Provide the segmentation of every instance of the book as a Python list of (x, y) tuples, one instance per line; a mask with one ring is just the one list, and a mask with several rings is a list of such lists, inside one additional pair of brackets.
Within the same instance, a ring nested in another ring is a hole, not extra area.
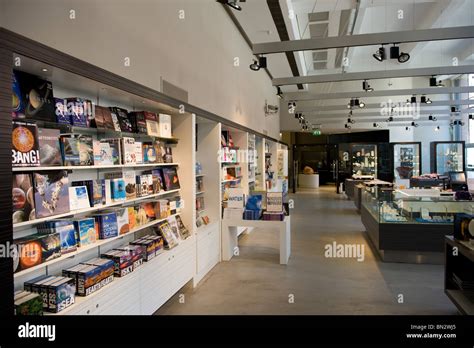
[(180, 185), (176, 167), (163, 167), (162, 169), (164, 184), (166, 191), (180, 189)]
[(88, 193), (86, 186), (70, 186), (69, 189), (69, 197), (70, 209), (71, 211), (76, 210), (89, 208), (90, 207), (90, 203)]
[(148, 135), (158, 137), (160, 136), (158, 119), (156, 114), (151, 112), (144, 112), (146, 125), (147, 133)]
[(12, 123), (12, 167), (29, 167), (40, 166), (40, 156), (38, 134), (38, 128), (36, 124), (28, 122), (14, 120)]
[(163, 163), (165, 162), (166, 148), (166, 144), (162, 141), (156, 140), (153, 145), (155, 149), (156, 157), (156, 162), (159, 163)]
[(137, 211), (132, 205), (131, 207), (127, 207), (129, 222), (129, 229), (132, 230), (137, 226)]
[(112, 238), (118, 236), (117, 216), (115, 212), (100, 214), (95, 216), (98, 224), (99, 234), (99, 239), (105, 239)]
[(42, 249), (42, 262), (50, 261), (61, 256), (62, 252), (61, 251), (61, 238), (59, 232), (54, 232), (47, 234), (38, 236), (38, 239), (41, 245)]
[(162, 178), (161, 170), (153, 170), (151, 176), (152, 174), (152, 189), (154, 194), (159, 193), (164, 190)]
[(129, 219), (128, 210), (127, 208), (117, 208), (119, 209), (115, 209), (115, 211), (117, 218), (117, 226), (119, 235), (121, 235), (126, 233), (130, 231)]
[(35, 218), (35, 208), (34, 191), (32, 175), (30, 174), (12, 174), (12, 201), (13, 209), (12, 222), (13, 224), (36, 219)]
[(145, 116), (145, 112), (141, 111), (139, 112), (130, 112), (128, 116), (131, 122), (133, 128), (133, 132), (137, 133), (146, 134), (147, 134), (147, 128)]
[(79, 246), (81, 247), (92, 244), (96, 242), (96, 235), (95, 222), (94, 218), (85, 218), (81, 219), (73, 220), (73, 222), (77, 236), (78, 247)]
[(126, 199), (133, 199), (137, 197), (136, 180), (136, 175), (135, 171), (124, 171), (123, 174), (123, 178), (125, 185), (125, 187)]
[(181, 239), (184, 240), (190, 237), (190, 233), (188, 229), (185, 226), (182, 220), (180, 215), (177, 215), (175, 218), (176, 220), (180, 236)]
[(266, 197), (266, 210), (267, 212), (271, 212), (282, 213), (283, 211), (283, 193), (281, 192), (267, 192)]
[(110, 113), (112, 120), (113, 125), (113, 129), (118, 132), (120, 132), (121, 131), (120, 124), (117, 114), (115, 112), (114, 108), (108, 108), (110, 109)]
[(158, 118), (159, 128), (159, 133), (161, 137), (167, 138), (171, 138), (172, 134), (171, 125), (171, 116), (166, 114), (159, 114)]
[(128, 111), (124, 109), (118, 107), (114, 107), (113, 109), (118, 119), (121, 131), (124, 132), (132, 133), (134, 131), (133, 128), (132, 123), (129, 118), (128, 115)]
[(70, 125), (71, 121), (70, 116), (67, 109), (67, 103), (65, 99), (59, 98), (54, 98), (55, 106), (55, 108), (56, 122), (60, 124)]
[(97, 180), (92, 180), (93, 189), (92, 198), (92, 203), (93, 207), (103, 205), (105, 204), (105, 184), (104, 179), (95, 179)]
[(93, 155), (94, 157), (92, 137), (88, 135), (76, 134), (62, 134), (60, 140), (61, 138), (61, 145), (63, 161), (65, 166), (88, 166), (93, 165)]
[(244, 209), (242, 208), (224, 208), (223, 218), (226, 219), (242, 219), (243, 217)]
[(124, 137), (123, 136), (121, 146), (122, 144), (122, 163), (126, 165), (132, 165), (136, 164), (135, 143), (135, 139), (130, 137)]
[(89, 119), (92, 115), (92, 105), (91, 101), (82, 98), (73, 97), (65, 99), (67, 104), (67, 111), (69, 115), (71, 124), (77, 127), (83, 127), (85, 128), (89, 126)]
[(163, 237), (166, 250), (167, 249), (171, 249), (178, 245), (179, 244), (179, 240), (177, 238), (173, 233), (171, 227), (167, 221), (162, 221), (157, 225), (157, 229), (160, 235)]
[(137, 175), (136, 178), (136, 185), (137, 195), (141, 197), (143, 196), (147, 196), (148, 194), (148, 179), (147, 175)]
[(134, 150), (135, 154), (136, 164), (143, 164), (143, 150), (142, 146), (143, 144), (144, 143), (135, 141), (134, 146)]
[(267, 212), (263, 212), (263, 220), (270, 221), (283, 221), (285, 216), (283, 212), (269, 212), (265, 211)]
[(158, 161), (157, 157), (156, 150), (155, 146), (152, 144), (145, 144), (144, 142), (143, 147), (143, 161), (145, 164), (150, 163), (157, 163)]
[(125, 181), (121, 178), (119, 179), (111, 179), (112, 200), (117, 202), (118, 201), (122, 201), (126, 199), (125, 185)]
[(228, 188), (227, 190), (226, 188), (227, 194), (227, 207), (230, 208), (243, 208), (244, 206), (244, 192), (242, 188)]
[(104, 109), (106, 109), (106, 108), (96, 105), (94, 107), (94, 117), (95, 127), (98, 129), (104, 129), (106, 128), (105, 123), (105, 116)]
[(121, 161), (122, 158), (121, 153), (121, 138), (109, 138), (105, 139), (101, 139), (101, 142), (108, 143), (111, 149), (112, 153), (112, 157), (113, 165), (118, 165), (122, 164)]
[(101, 109), (104, 121), (104, 128), (107, 129), (111, 130), (115, 130), (115, 126), (110, 109), (106, 107), (104, 107)]
[(170, 227), (172, 232), (176, 239), (177, 240), (179, 241), (181, 238), (180, 239), (179, 229), (175, 216), (171, 216), (169, 217), (168, 217), (166, 221), (167, 221)]
[(39, 146), (40, 156), (40, 160), (41, 166), (62, 166), (62, 159), (59, 139), (60, 135), (60, 131), (55, 129), (38, 128), (38, 133)]
[(43, 299), (41, 295), (37, 293), (28, 292), (26, 295), (14, 300), (14, 315), (24, 316), (39, 315), (43, 315)]
[(170, 215), (170, 211), (168, 203), (168, 202), (169, 201), (164, 199), (156, 201), (154, 208), (156, 218), (160, 219), (164, 219), (168, 217)]
[(15, 117), (39, 120), (50, 122), (56, 122), (55, 109), (55, 104), (53, 94), (53, 87), (51, 82), (31, 74), (24, 72), (15, 70), (14, 75), (16, 83), (19, 88), (21, 101), (20, 104), (20, 109), (15, 113)]
[(42, 218), (59, 214), (70, 212), (69, 201), (69, 184), (67, 171), (51, 171), (49, 172), (34, 173), (34, 192), (35, 210), (36, 218)]
[(25, 106), (18, 80), (17, 79), (15, 72), (13, 72), (12, 77), (12, 118), (14, 119), (18, 119), (25, 118), (24, 112), (25, 110)]
[(162, 157), (164, 163), (173, 163), (172, 148), (169, 146), (165, 146), (164, 151), (165, 149), (165, 151)]
[(114, 165), (114, 157), (113, 150), (109, 143), (107, 142), (101, 142), (100, 141), (99, 146), (100, 155), (96, 164), (94, 165), (98, 165), (107, 166)]
[(148, 195), (150, 195), (154, 193), (153, 179), (153, 175), (149, 173), (147, 173), (146, 176), (148, 192)]
[(13, 260), (14, 272), (16, 272), (33, 267), (42, 263), (42, 247), (40, 242), (36, 236), (30, 236), (26, 237), (20, 238), (13, 240), (13, 245), (18, 252), (13, 254)]

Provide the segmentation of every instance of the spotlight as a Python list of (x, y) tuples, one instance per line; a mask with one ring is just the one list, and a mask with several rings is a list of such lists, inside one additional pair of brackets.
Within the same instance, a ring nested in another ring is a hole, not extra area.
[(409, 129), (408, 125), (406, 128), (405, 126), (405, 130), (408, 131)]
[(362, 101), (360, 101), (359, 106), (359, 108), (364, 108), (365, 107), (365, 103)]
[(349, 124), (354, 124), (355, 122), (353, 119), (349, 118), (347, 120), (348, 125)]
[(424, 96), (421, 96), (420, 101), (420, 103), (426, 103), (426, 96), (422, 95)]
[(300, 118), (302, 114), (300, 113), (295, 113), (295, 119), (299, 119)]
[(418, 102), (416, 100), (416, 96), (412, 96), (410, 100), (410, 101), (412, 104)]
[(439, 80), (436, 86), (439, 87), (444, 87), (444, 85), (441, 80)]
[(283, 95), (280, 87), (278, 85), (277, 88), (277, 94), (276, 94), (278, 98), (282, 99), (283, 97)]
[(470, 120), (474, 119), (474, 116), (471, 114), (469, 114), (469, 118)]
[(440, 130), (440, 126), (436, 126), (435, 129), (436, 133), (437, 132)]
[(360, 104), (359, 99), (355, 99), (354, 102), (354, 106), (359, 106), (360, 108)]
[(437, 119), (437, 118), (431, 115), (429, 115), (429, 120), (432, 121), (436, 121)]
[(411, 126), (414, 127), (418, 127), (418, 124), (413, 121), (412, 120)]
[(451, 106), (450, 111), (451, 109), (451, 113), (456, 113), (457, 111), (456, 107), (455, 106)]
[(399, 47), (394, 44), (394, 46), (390, 47), (390, 59), (398, 59), (400, 55)]
[(386, 59), (385, 49), (382, 45), (373, 55), (373, 56), (376, 60), (380, 62)]
[(217, 2), (227, 5), (232, 8), (236, 10), (240, 11), (242, 10), (241, 5), (240, 7), (237, 3), (237, 0), (217, 0)]
[(262, 68), (266, 68), (267, 66), (267, 58), (265, 57), (260, 57), (259, 56), (258, 61), (254, 59), (252, 64), (249, 65), (250, 69), (254, 71), (258, 71)]
[(430, 98), (427, 98), (426, 100), (426, 104), (431, 104), (432, 102)]
[(373, 123), (373, 127), (376, 128), (378, 127), (378, 124), (377, 123)]
[(429, 79), (429, 83), (430, 87), (436, 87), (437, 85), (437, 80), (435, 76), (433, 76)]
[(407, 106), (411, 105), (411, 103), (409, 99), (407, 99), (406, 104)]
[(387, 120), (387, 122), (393, 122), (394, 119), (393, 116), (390, 116)]
[(402, 52), (399, 56), (398, 58), (398, 62), (400, 63), (404, 63), (408, 61), (410, 59), (410, 55), (407, 53)]
[(347, 105), (347, 108), (350, 109), (351, 107), (350, 101)]
[(288, 111), (291, 115), (291, 113), (295, 113), (296, 107), (296, 102), (293, 101), (291, 102), (292, 101), (288, 102)]
[(351, 126), (349, 124), (345, 124), (345, 128), (347, 129), (351, 129)]
[(366, 79), (365, 81), (364, 79), (362, 86), (363, 90), (367, 92), (372, 92), (373, 90), (373, 89), (369, 84)]

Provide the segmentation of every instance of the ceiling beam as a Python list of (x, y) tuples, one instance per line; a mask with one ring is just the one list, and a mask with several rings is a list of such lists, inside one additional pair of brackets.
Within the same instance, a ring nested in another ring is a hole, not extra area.
[(377, 33), (327, 37), (328, 38), (308, 39), (253, 44), (253, 54), (269, 54), (313, 50), (322, 50), (335, 48), (354, 47), (399, 43), (405, 43), (431, 41), (449, 40), (474, 38), (474, 26), (464, 26), (460, 27), (438, 28)]
[[(420, 108), (424, 110), (434, 107), (445, 106), (470, 105), (474, 105), (474, 100), (445, 100), (443, 101), (434, 101), (430, 104), (420, 104)], [(345, 110), (349, 111), (346, 104), (341, 105), (314, 106), (303, 106), (301, 107), (297, 105), (296, 112), (301, 112), (324, 111), (332, 111)], [(354, 110), (380, 109), (384, 106), (379, 103), (367, 103), (363, 109), (355, 107)], [(397, 108), (399, 102), (405, 105), (404, 101), (402, 100), (396, 102), (392, 102), (393, 107)], [(472, 110), (473, 115), (474, 114), (474, 110)]]
[(401, 78), (406, 77), (414, 77), (440, 75), (452, 75), (474, 73), (474, 65), (459, 65), (457, 66), (449, 66), (437, 67), (404, 69), (384, 70), (360, 72), (343, 73), (335, 74), (324, 74), (305, 76), (294, 77), (274, 78), (272, 81), (273, 86), (278, 86), (300, 84), (307, 84), (331, 82), (356, 81), (379, 79)]

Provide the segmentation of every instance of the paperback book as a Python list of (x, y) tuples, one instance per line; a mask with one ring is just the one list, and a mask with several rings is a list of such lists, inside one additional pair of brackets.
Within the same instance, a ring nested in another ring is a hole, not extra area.
[(158, 118), (157, 120), (157, 115), (154, 113), (148, 112), (144, 112), (145, 116), (146, 126), (148, 135), (158, 137), (160, 136)]
[(136, 181), (136, 175), (135, 171), (124, 171), (123, 174), (123, 178), (125, 185), (126, 200), (137, 198)]
[(87, 135), (77, 134), (65, 134), (61, 136), (62, 154), (65, 166), (88, 166), (93, 165), (94, 161), (93, 160), (94, 155), (93, 148), (93, 144), (92, 137)]
[(115, 212), (110, 212), (112, 213), (107, 213), (96, 215), (96, 221), (98, 226), (99, 236), (100, 239), (107, 239), (112, 238), (118, 236), (117, 216)]
[(133, 127), (131, 122), (129, 118), (128, 117), (128, 111), (124, 109), (118, 107), (114, 107), (113, 109), (118, 118), (120, 126), (121, 131), (124, 132), (132, 133), (133, 131)]
[(144, 134), (147, 134), (147, 126), (145, 116), (145, 112), (141, 111), (142, 112), (130, 112), (129, 114), (129, 118), (131, 122), (133, 128), (133, 132)]
[(114, 108), (108, 108), (110, 109), (111, 119), (112, 117), (113, 129), (118, 132), (120, 132), (121, 131), (120, 124), (117, 114), (115, 112)]
[(84, 218), (82, 219), (77, 219), (73, 220), (74, 225), (77, 235), (77, 241), (79, 246), (81, 247), (92, 244), (96, 242), (96, 235), (95, 222), (94, 218)]
[(81, 98), (72, 97), (70, 98), (66, 98), (67, 106), (67, 111), (69, 115), (70, 119), (72, 125), (78, 127), (83, 127), (85, 128), (89, 126), (90, 120), (92, 117), (92, 102), (89, 100)]
[(143, 147), (142, 149), (143, 144), (144, 143), (140, 142), (135, 141), (134, 146), (134, 150), (136, 162), (136, 164), (143, 164)]
[(117, 218), (117, 226), (119, 235), (125, 234), (126, 233), (130, 231), (129, 220), (128, 209), (126, 208), (117, 208), (119, 209), (115, 209), (115, 211)]
[(123, 178), (119, 178), (121, 179), (111, 179), (112, 200), (116, 202), (119, 201), (123, 201), (126, 199), (125, 182)]
[(110, 138), (106, 139), (101, 139), (101, 142), (107, 143), (110, 147), (112, 155), (112, 159), (113, 165), (118, 165), (122, 164), (121, 161), (122, 157), (121, 152), (121, 138)]
[(152, 163), (157, 163), (158, 161), (156, 150), (156, 147), (152, 144), (144, 143), (143, 146), (143, 156), (144, 162), (145, 164)]
[(31, 174), (13, 174), (12, 176), (13, 180), (12, 185), (12, 200), (13, 208), (12, 223), (18, 223), (35, 219), (35, 211), (34, 190), (32, 176)]
[(67, 109), (67, 103), (65, 99), (59, 98), (54, 98), (55, 106), (55, 110), (56, 122), (60, 124), (70, 125), (71, 124), (71, 120)]
[(175, 217), (177, 224), (178, 228), (181, 239), (184, 240), (190, 237), (190, 233), (188, 229), (185, 226), (182, 220), (180, 215), (178, 215)]
[(163, 167), (162, 169), (164, 184), (166, 191), (180, 189), (180, 185), (176, 167)]
[(171, 125), (171, 116), (166, 114), (159, 114), (158, 119), (160, 136), (166, 138), (171, 138), (172, 134)]
[(38, 128), (36, 124), (28, 122), (14, 120), (12, 123), (13, 126), (12, 131), (12, 167), (31, 167), (40, 166), (40, 156), (38, 134)]
[(70, 209), (71, 211), (89, 208), (90, 204), (88, 192), (86, 186), (71, 186), (73, 187), (69, 187), (69, 197)]
[(40, 155), (40, 162), (42, 167), (49, 166), (62, 166), (62, 159), (59, 139), (60, 137), (60, 131), (55, 129), (38, 128), (38, 135)]
[(51, 171), (49, 172), (34, 173), (34, 188), (35, 208), (36, 218), (42, 218), (59, 214), (70, 212), (69, 201), (69, 184), (67, 171)]
[(171, 249), (178, 245), (180, 243), (179, 242), (178, 238), (174, 235), (171, 227), (167, 221), (163, 221), (158, 224), (157, 228), (159, 233), (163, 237), (166, 250), (167, 249)]
[(122, 140), (122, 148), (123, 164), (128, 165), (134, 165), (136, 164), (135, 143), (135, 139), (130, 137), (123, 137)]

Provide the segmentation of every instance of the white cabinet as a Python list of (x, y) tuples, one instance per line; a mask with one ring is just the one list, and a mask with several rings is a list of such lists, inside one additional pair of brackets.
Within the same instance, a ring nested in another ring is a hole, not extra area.
[(216, 223), (206, 226), (198, 230), (197, 235), (197, 259), (195, 285), (220, 261), (220, 238), (219, 223)]

